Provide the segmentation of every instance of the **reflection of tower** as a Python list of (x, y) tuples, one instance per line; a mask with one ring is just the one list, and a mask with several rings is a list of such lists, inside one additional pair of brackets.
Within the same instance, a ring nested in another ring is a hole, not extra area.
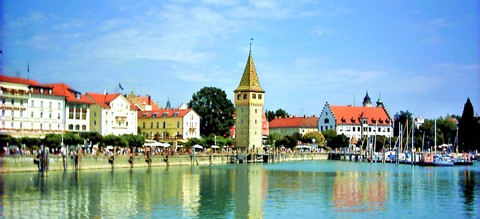
[(251, 49), (249, 55), (239, 86), (234, 91), (234, 100), (236, 107), (236, 133), (235, 137), (236, 141), (236, 147), (243, 148), (254, 149), (258, 152), (262, 147), (262, 119), (264, 103), (264, 94), (265, 92), (260, 85), (252, 56)]
[(244, 168), (237, 170), (235, 178), (233, 197), (234, 197), (235, 207), (234, 218), (262, 218), (263, 214), (263, 207), (265, 199), (265, 195), (267, 190), (267, 176), (262, 167), (253, 165), (248, 167), (246, 174)]

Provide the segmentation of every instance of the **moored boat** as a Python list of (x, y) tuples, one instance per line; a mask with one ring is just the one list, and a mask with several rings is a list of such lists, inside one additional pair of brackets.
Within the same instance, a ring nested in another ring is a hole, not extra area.
[(453, 166), (455, 165), (453, 161), (448, 157), (441, 156), (439, 155), (427, 154), (422, 161), (418, 162), (417, 161), (417, 165), (422, 166)]

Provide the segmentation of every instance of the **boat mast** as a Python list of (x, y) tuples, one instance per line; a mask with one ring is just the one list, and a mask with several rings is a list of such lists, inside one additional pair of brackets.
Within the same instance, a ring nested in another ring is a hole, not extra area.
[(436, 128), (437, 130), (436, 125), (436, 118), (434, 121), (434, 154), (436, 154), (436, 150), (437, 146), (436, 143), (437, 132)]

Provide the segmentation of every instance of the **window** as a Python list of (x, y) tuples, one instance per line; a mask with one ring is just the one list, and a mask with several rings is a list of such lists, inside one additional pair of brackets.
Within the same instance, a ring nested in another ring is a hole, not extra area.
[(61, 107), (61, 103), (58, 103), (58, 109), (62, 108)]
[(93, 126), (96, 126), (96, 120), (93, 121)]
[(11, 105), (14, 105), (15, 102), (13, 98), (11, 100)]
[(49, 102), (49, 107), (51, 110), (52, 106), (52, 102)]
[(43, 112), (40, 112), (40, 118), (43, 118)]
[(82, 131), (86, 131), (86, 125), (82, 125)]
[(158, 115), (154, 113), (153, 115), (152, 113), (152, 118), (156, 118), (157, 116)]
[(5, 104), (6, 100), (5, 98), (2, 98), (2, 104)]
[(156, 123), (156, 127), (158, 130), (159, 126), (159, 122)]
[(168, 112), (167, 114), (166, 112), (162, 114), (162, 117), (167, 117), (168, 116)]
[(60, 113), (57, 114), (57, 119), (60, 119)]
[(32, 110), (31, 114), (31, 118), (35, 117), (34, 116), (34, 112)]
[[(40, 107), (43, 108), (43, 101), (40, 102)], [(12, 102), (12, 104), (13, 104), (13, 103)]]
[(256, 99), (256, 94), (252, 94), (252, 99)]
[(324, 123), (329, 123), (329, 119), (327, 118), (325, 118), (324, 121)]
[(49, 113), (49, 117), (51, 120), (52, 116), (52, 113), (50, 111)]
[(166, 128), (166, 124), (167, 123), (163, 122), (162, 127), (165, 128)]
[(20, 105), (24, 106), (23, 105), (23, 100), (20, 100)]
[(177, 128), (180, 128), (180, 122), (177, 122)]
[(142, 127), (143, 128), (145, 129), (145, 122), (143, 122)]
[(243, 99), (247, 99), (247, 94), (244, 94), (243, 97)]
[(75, 119), (79, 120), (80, 118), (80, 108), (76, 107), (78, 108), (75, 108)]
[(237, 94), (237, 100), (240, 100), (241, 98), (241, 94)]
[(83, 108), (82, 111), (82, 120), (86, 120), (87, 109), (85, 108)]
[(69, 119), (73, 119), (74, 111), (74, 109), (70, 107), (69, 110)]
[(150, 128), (153, 128), (153, 122), (151, 122)]
[(258, 94), (258, 99), (262, 99), (262, 94)]
[(34, 107), (34, 100), (32, 100), (31, 103), (31, 107)]
[(78, 125), (75, 125), (75, 130), (80, 130), (80, 125), (76, 124)]
[(73, 130), (73, 124), (69, 124), (68, 128), (69, 130)]

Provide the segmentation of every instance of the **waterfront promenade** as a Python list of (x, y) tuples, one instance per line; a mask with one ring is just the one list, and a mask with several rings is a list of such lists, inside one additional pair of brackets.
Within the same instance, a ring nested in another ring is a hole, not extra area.
[[(224, 154), (220, 153), (209, 154), (203, 153), (196, 153), (195, 157), (188, 155), (177, 155), (169, 156), (168, 165), (172, 166), (189, 165), (214, 165), (231, 163), (233, 157), (236, 163), (259, 162), (264, 162), (259, 160), (254, 161), (245, 159), (239, 162), (235, 154), (227, 153)], [(130, 157), (127, 155), (119, 155), (115, 156), (115, 161), (113, 167), (109, 160), (111, 156), (99, 155), (100, 156), (83, 155), (79, 164), (79, 170), (94, 169), (109, 169), (132, 168), (132, 166), (129, 161)], [(0, 157), (0, 173), (21, 172), (29, 172), (38, 171), (38, 166), (34, 162), (34, 157), (30, 155), (10, 155)], [(269, 154), (266, 162), (282, 162), (289, 161), (312, 160), (327, 160), (328, 154), (326, 153), (283, 153)], [(49, 171), (64, 171), (64, 162), (61, 155), (51, 155), (49, 158)], [(165, 162), (165, 156), (158, 155), (152, 156), (151, 167), (156, 167), (167, 166), (167, 162)], [(147, 156), (136, 156), (133, 160), (133, 168), (149, 167), (145, 160)], [(67, 170), (75, 170), (74, 161), (71, 156), (67, 161)]]

